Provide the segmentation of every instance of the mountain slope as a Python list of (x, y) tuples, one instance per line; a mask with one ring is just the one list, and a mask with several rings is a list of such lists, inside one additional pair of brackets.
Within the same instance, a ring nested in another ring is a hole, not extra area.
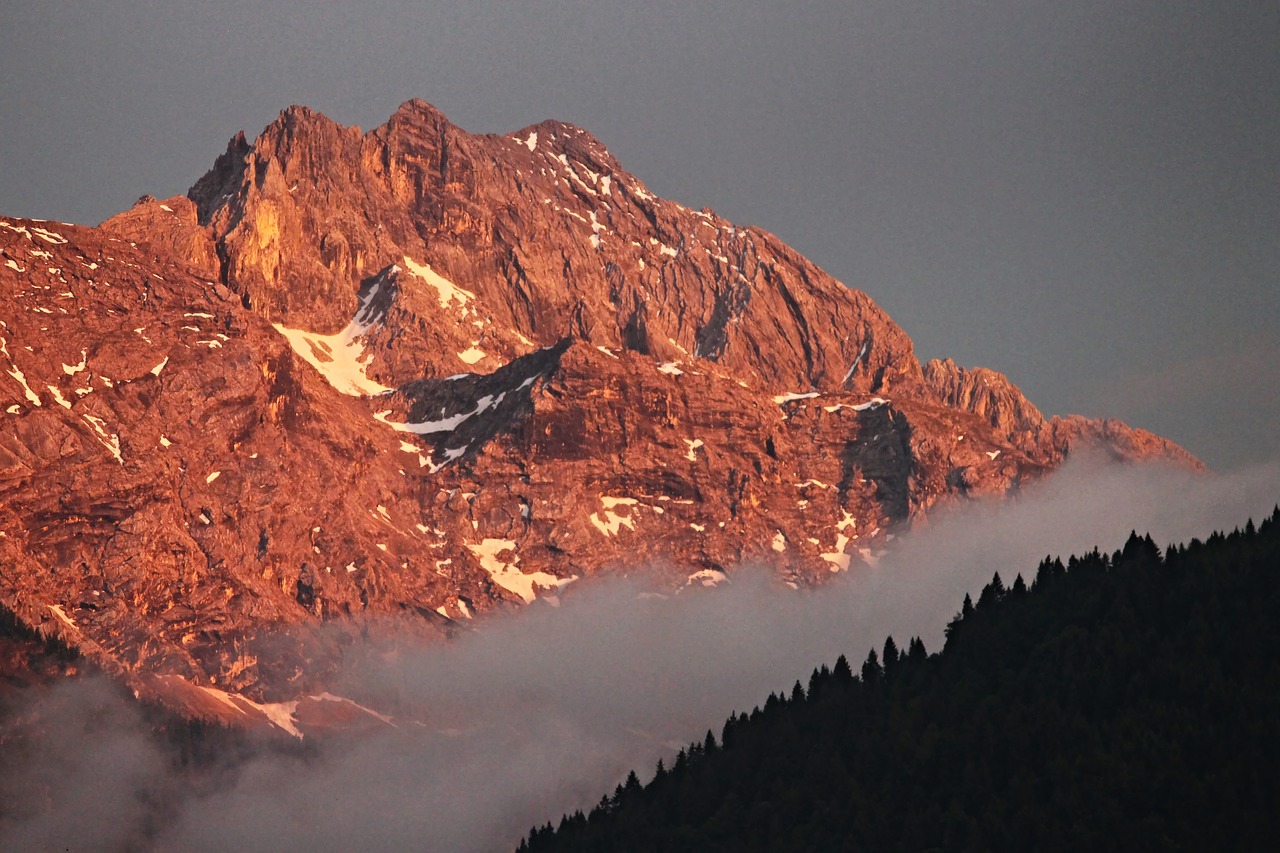
[(805, 585), (874, 555), (884, 536), (941, 501), (1004, 493), (1056, 466), (1074, 445), (1100, 444), (1129, 456), (1198, 464), (1177, 447), (1108, 421), (1015, 431), (917, 363), (908, 337), (862, 292), (847, 289), (769, 234), (656, 198), (585, 131), (549, 121), (508, 136), (469, 135), (417, 100), (367, 134), (300, 107), (289, 108), (251, 144), (240, 134), (185, 199), (143, 200), (95, 229), (14, 219), (0, 220), (0, 561), (0, 603), (26, 625), (57, 636), (144, 688), (159, 674), (267, 700), (322, 686), (349, 637), (399, 615), (399, 630), (440, 635), (481, 611), (555, 596), (572, 582), (606, 570), (650, 571), (673, 584), (714, 583), (745, 561), (768, 563), (786, 583)]

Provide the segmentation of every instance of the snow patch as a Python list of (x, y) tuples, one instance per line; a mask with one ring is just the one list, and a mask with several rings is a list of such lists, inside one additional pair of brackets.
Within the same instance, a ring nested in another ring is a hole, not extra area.
[(870, 346), (870, 341), (864, 343), (855, 359), (844, 376), (841, 383), (842, 387), (848, 384), (856, 369), (865, 356)]
[(452, 282), (435, 272), (428, 263), (418, 264), (406, 256), (403, 261), (411, 273), (436, 289), (441, 308), (447, 309), (455, 303), (464, 310), (464, 317), (468, 304), (476, 298), (474, 294), (456, 286)]
[(63, 397), (59, 389), (55, 386), (51, 385), (46, 386), (51, 393), (56, 403), (67, 409), (70, 409), (72, 404)]
[(98, 439), (119, 463), (123, 463), (120, 447), (120, 441), (118, 435), (108, 432), (105, 428), (105, 421), (92, 415), (82, 413), (81, 417), (92, 427)]
[(488, 356), (486, 352), (473, 345), (473, 346), (466, 350), (457, 354), (458, 358), (465, 363), (469, 365), (473, 365)]
[(841, 403), (830, 406), (824, 406), (823, 410), (829, 413), (833, 413), (843, 409), (849, 409), (856, 412), (860, 412), (875, 408), (889, 403), (888, 400), (879, 397), (875, 397), (868, 401), (860, 404), (853, 405)]
[(616, 536), (624, 526), (633, 531), (635, 530), (635, 521), (630, 515), (624, 516), (613, 513), (613, 508), (620, 505), (631, 506), (638, 504), (637, 499), (626, 497), (600, 496), (599, 500), (603, 508), (602, 512), (592, 513), (589, 517), (589, 521), (606, 537)]
[(30, 387), (27, 382), (24, 374), (12, 359), (12, 357), (8, 351), (6, 340), (0, 337), (0, 353), (11, 360), (10, 369), (7, 371), (8, 375), (15, 379), (23, 388), (27, 399), (38, 407), (42, 405), (40, 398)]
[(369, 378), (365, 371), (367, 360), (362, 343), (359, 339), (368, 328), (354, 321), (343, 330), (333, 335), (320, 335), (297, 329), (292, 329), (273, 323), (273, 328), (286, 338), (295, 352), (319, 371), (324, 379), (339, 392), (353, 396), (367, 396), (383, 393), (391, 389)]
[(85, 370), (87, 365), (87, 350), (82, 349), (80, 362), (76, 365), (69, 365), (64, 363), (61, 365), (63, 370), (66, 375), (73, 376)]
[(686, 582), (686, 586), (699, 582), (704, 587), (713, 587), (728, 580), (727, 575), (720, 571), (712, 569), (704, 569), (690, 575)]
[(704, 446), (704, 442), (700, 439), (683, 439), (688, 446), (688, 449), (685, 457), (691, 461), (696, 461), (696, 455), (695, 451), (699, 448)]
[(820, 392), (810, 392), (804, 393), (794, 392), (790, 392), (785, 394), (775, 396), (772, 398), (775, 404), (782, 405), (794, 401), (815, 398), (820, 396)]
[(79, 631), (78, 627), (74, 620), (66, 614), (60, 605), (47, 605), (48, 609), (62, 622), (72, 629)]
[(30, 232), (39, 237), (43, 240), (51, 244), (65, 244), (69, 241), (61, 235), (43, 228), (32, 226)]
[(836, 525), (837, 534), (835, 547), (834, 551), (820, 554), (821, 558), (832, 564), (831, 571), (835, 572), (848, 570), (850, 563), (850, 556), (844, 552), (850, 540), (850, 536), (845, 531), (856, 526), (856, 519), (845, 510), (842, 518)]
[[(467, 547), (477, 558), (496, 584), (520, 597), (526, 604), (536, 600), (538, 588), (557, 591), (577, 579), (576, 576), (563, 579), (544, 572), (525, 574), (517, 569), (519, 558), (514, 540), (486, 538), (477, 544), (468, 543)], [(510, 553), (510, 559), (503, 559), (499, 556)], [(465, 615), (471, 615), (464, 610)]]

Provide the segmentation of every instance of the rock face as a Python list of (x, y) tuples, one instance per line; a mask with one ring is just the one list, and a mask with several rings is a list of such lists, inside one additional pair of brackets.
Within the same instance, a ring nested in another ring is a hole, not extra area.
[(96, 229), (5, 218), (0, 227), (0, 604), (22, 624), (57, 637), (143, 690), (183, 683), (272, 702), (322, 688), (351, 637), (393, 616), (404, 631), (442, 632), (482, 611), (556, 596), (564, 586), (603, 571), (647, 571), (671, 584), (712, 583), (744, 563), (768, 563), (788, 584), (810, 584), (872, 556), (888, 531), (942, 501), (1004, 492), (1055, 467), (1073, 447), (1095, 443), (1126, 459), (1164, 458), (1199, 465), (1176, 445), (1113, 421), (1044, 418), (1003, 375), (933, 361), (922, 370), (908, 337), (864, 293), (846, 288), (768, 233), (654, 197), (586, 131), (549, 121), (508, 136), (469, 135), (417, 100), (369, 134), (290, 107), (251, 144), (240, 134), (186, 198), (141, 201)]
[(1170, 441), (1147, 431), (1133, 428), (1113, 419), (1092, 420), (1076, 415), (1047, 419), (1003, 374), (984, 368), (961, 368), (949, 359), (934, 360), (924, 366), (923, 379), (944, 405), (974, 413), (984, 419), (997, 435), (1043, 464), (1057, 465), (1073, 446), (1082, 444), (1104, 449), (1118, 460), (1132, 462), (1147, 459), (1167, 459), (1195, 469), (1203, 469), (1202, 463), (1182, 448)]

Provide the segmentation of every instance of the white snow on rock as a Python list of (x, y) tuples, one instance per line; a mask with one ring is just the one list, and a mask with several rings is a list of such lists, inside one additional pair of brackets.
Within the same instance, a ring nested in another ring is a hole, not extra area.
[(601, 233), (607, 230), (604, 225), (599, 222), (595, 211), (590, 212), (590, 222), (593, 233), (590, 238), (591, 245), (595, 249), (601, 249)]
[[(374, 413), (374, 418), (398, 431), (424, 435), (445, 432), (451, 432), (466, 420), (499, 404), (504, 400), (507, 392), (503, 391), (496, 395), (484, 395), (476, 400), (476, 408), (470, 411), (440, 418), (439, 420), (418, 422), (396, 422), (386, 419), (391, 410), (385, 410)], [(402, 450), (406, 449), (402, 442)]]
[(87, 365), (87, 350), (82, 349), (80, 362), (76, 365), (69, 365), (64, 363), (61, 365), (63, 370), (66, 375), (73, 376), (85, 370)]
[(82, 413), (81, 417), (92, 427), (98, 439), (119, 463), (123, 463), (120, 447), (119, 436), (106, 430), (104, 420), (92, 415)]
[(370, 357), (365, 356), (362, 336), (378, 321), (368, 318), (367, 311), (383, 284), (379, 281), (361, 300), (355, 316), (346, 328), (333, 335), (321, 335), (272, 323), (274, 329), (286, 338), (295, 352), (319, 371), (325, 380), (339, 392), (353, 396), (369, 396), (392, 390), (369, 378), (364, 370)]
[(781, 405), (795, 401), (815, 398), (820, 396), (820, 392), (809, 392), (805, 393), (795, 392), (791, 392), (784, 394), (775, 396), (772, 398), (775, 404)]
[(66, 614), (60, 605), (47, 605), (48, 609), (63, 623), (74, 630), (79, 631), (78, 626), (73, 619)]
[(683, 374), (683, 371), (678, 368), (679, 362), (666, 362), (659, 365), (658, 368), (659, 372), (674, 376), (678, 376)]
[(458, 358), (465, 363), (472, 366), (489, 355), (484, 351), (473, 345), (473, 346), (464, 351), (457, 354)]
[(43, 240), (51, 244), (65, 244), (69, 241), (61, 235), (43, 228), (32, 226), (30, 232), (39, 237)]
[(210, 484), (220, 476), (221, 471), (216, 470), (208, 474), (205, 480), (206, 484)]
[(48, 385), (46, 386), (51, 393), (56, 403), (67, 409), (70, 409), (72, 404), (63, 397), (59, 389), (53, 385)]
[(406, 256), (403, 261), (411, 273), (433, 287), (437, 292), (441, 308), (447, 309), (455, 303), (464, 310), (465, 317), (468, 304), (476, 298), (473, 293), (458, 287), (448, 280), (434, 271), (428, 263), (418, 264)]
[(837, 534), (835, 548), (833, 552), (819, 554), (821, 558), (832, 564), (831, 571), (835, 572), (847, 570), (850, 564), (850, 557), (845, 550), (850, 541), (850, 537), (844, 531), (855, 527), (856, 521), (851, 514), (845, 511), (842, 518), (836, 525)]
[(870, 341), (864, 343), (848, 370), (844, 376), (841, 383), (842, 387), (848, 384), (858, 366), (862, 361), (868, 351), (870, 346)]
[(333, 335), (320, 335), (301, 330), (287, 328), (279, 324), (272, 324), (275, 329), (286, 338), (295, 352), (319, 371), (325, 380), (339, 392), (353, 396), (370, 396), (392, 390), (369, 378), (365, 372), (367, 360), (364, 354), (363, 343), (358, 340), (367, 329), (354, 321), (343, 330)]
[(695, 451), (699, 448), (704, 446), (702, 439), (683, 439), (688, 446), (686, 454), (686, 458), (692, 461), (696, 461), (696, 455)]
[[(487, 538), (476, 544), (468, 543), (467, 547), (477, 558), (496, 584), (520, 597), (526, 604), (536, 600), (538, 588), (557, 591), (578, 578), (574, 577), (563, 579), (544, 572), (526, 574), (516, 569), (519, 559), (514, 540)], [(509, 559), (501, 558), (509, 553)]]
[(780, 553), (786, 550), (786, 537), (781, 531), (777, 531), (771, 542), (772, 551), (773, 550)]
[(21, 371), (13, 360), (7, 348), (7, 343), (4, 338), (0, 338), (0, 355), (4, 356), (10, 360), (10, 367), (7, 371), (8, 375), (14, 379), (23, 387), (27, 399), (37, 407), (42, 405), (40, 398), (30, 387), (26, 381), (25, 374)]
[(622, 516), (613, 512), (613, 508), (619, 505), (632, 506), (638, 503), (637, 499), (626, 497), (600, 496), (600, 500), (603, 508), (601, 512), (590, 514), (589, 521), (606, 537), (616, 536), (623, 526), (635, 531), (635, 522), (630, 515)]
[(303, 735), (296, 725), (295, 714), (298, 701), (259, 704), (238, 694), (232, 694), (214, 687), (198, 686), (206, 695), (248, 717), (251, 709), (267, 719), (272, 724), (300, 740)]
[(991, 460), (995, 460), (999, 456), (1001, 452), (999, 449), (994, 451), (989, 451), (985, 453)]
[(534, 151), (538, 141), (538, 135), (536, 131), (530, 133), (527, 139), (523, 143), (530, 152)]
[(872, 399), (860, 404), (853, 405), (841, 403), (830, 406), (823, 406), (823, 410), (829, 413), (833, 413), (842, 409), (849, 409), (856, 412), (860, 412), (875, 408), (889, 403), (889, 401), (880, 397), (873, 397)]
[(712, 569), (704, 569), (690, 575), (686, 582), (686, 586), (690, 585), (696, 582), (705, 587), (713, 587), (728, 580), (727, 575), (720, 571)]
[(159, 376), (169, 361), (169, 357), (167, 355), (162, 361), (152, 368), (149, 372), (155, 376)]

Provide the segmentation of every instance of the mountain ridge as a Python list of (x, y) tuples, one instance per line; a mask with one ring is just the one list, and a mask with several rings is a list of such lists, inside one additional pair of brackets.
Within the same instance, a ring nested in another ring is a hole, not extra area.
[(392, 616), (434, 637), (487, 610), (555, 597), (580, 578), (642, 565), (672, 586), (719, 582), (745, 561), (770, 564), (782, 581), (798, 587), (874, 558), (892, 533), (941, 503), (1009, 492), (1055, 468), (1073, 448), (1098, 445), (1120, 459), (1200, 464), (1175, 444), (1115, 422), (1044, 418), (1003, 376), (917, 361), (910, 339), (864, 292), (847, 288), (768, 233), (656, 198), (586, 131), (547, 121), (510, 135), (467, 135), (426, 102), (410, 101), (374, 131), (346, 128), (305, 107), (288, 108), (251, 143), (240, 133), (185, 198), (146, 198), (94, 229), (8, 218), (0, 222), (1, 411), (10, 427), (0, 439), (0, 557), (12, 568), (0, 581), (0, 602), (26, 625), (60, 637), (121, 677), (152, 684), (159, 675), (268, 700), (323, 688), (349, 637)]

